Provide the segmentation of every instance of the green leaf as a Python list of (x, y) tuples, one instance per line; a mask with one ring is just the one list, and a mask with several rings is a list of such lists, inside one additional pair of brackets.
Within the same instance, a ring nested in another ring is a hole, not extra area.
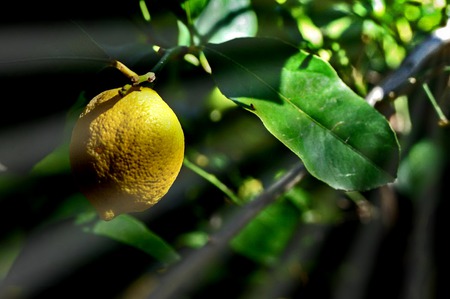
[(351, 190), (367, 190), (393, 181), (396, 175), (399, 148), (396, 136), (385, 118), (342, 82), (334, 70), (327, 62), (276, 39), (242, 38), (219, 44), (208, 44), (204, 51), (212, 70), (213, 76), (223, 94), (258, 116), (270, 132), (296, 154), (300, 157), (308, 171), (314, 176), (336, 189)]
[(70, 171), (69, 152), (69, 143), (64, 143), (58, 147), (52, 152), (45, 157), (40, 161), (36, 163), (31, 172), (34, 175), (41, 175), (39, 176), (48, 175), (56, 175), (62, 173), (67, 173)]
[(88, 231), (98, 235), (105, 236), (128, 245), (132, 246), (145, 252), (161, 262), (168, 263), (172, 263), (178, 260), (179, 256), (174, 249), (158, 236), (146, 227), (146, 225), (139, 220), (127, 214), (123, 214), (109, 221), (100, 220), (90, 229)]

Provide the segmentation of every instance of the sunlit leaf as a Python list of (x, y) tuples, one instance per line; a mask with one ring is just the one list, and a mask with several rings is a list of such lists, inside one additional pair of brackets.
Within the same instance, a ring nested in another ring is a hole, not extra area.
[(222, 93), (258, 116), (270, 132), (301, 158), (306, 167), (311, 174), (336, 189), (351, 190), (364, 190), (373, 188), (393, 181), (396, 175), (396, 168), (399, 148), (396, 136), (385, 118), (342, 82), (332, 67), (326, 62), (317, 57), (299, 50), (292, 46), (275, 39), (243, 38), (220, 44), (208, 44), (205, 48), (205, 54), (211, 66), (214, 77)]
[(195, 26), (198, 31), (202, 36), (204, 40), (217, 43), (227, 41), (239, 37), (250, 37), (255, 36), (257, 29), (257, 20), (256, 15), (251, 8), (251, 0), (210, 0), (208, 5), (196, 21)]
[(89, 231), (95, 234), (105, 236), (128, 245), (132, 246), (145, 252), (151, 256), (162, 262), (169, 263), (177, 261), (179, 257), (175, 250), (162, 239), (145, 226), (146, 225), (139, 220), (129, 215), (123, 214), (110, 221), (99, 220)]

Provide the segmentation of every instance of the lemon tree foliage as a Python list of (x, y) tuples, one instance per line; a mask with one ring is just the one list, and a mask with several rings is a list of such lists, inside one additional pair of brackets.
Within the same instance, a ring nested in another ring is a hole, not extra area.
[(386, 157), (398, 157), (399, 146), (394, 132), (385, 118), (343, 83), (331, 66), (316, 56), (306, 53), (278, 40), (249, 38), (243, 38), (220, 44), (210, 44), (205, 47), (205, 53), (211, 66), (213, 75), (223, 93), (245, 108), (254, 113), (261, 119), (269, 131), (300, 157), (310, 173), (337, 189), (350, 190), (367, 190), (393, 181), (396, 176), (396, 160), (393, 165), (386, 162)]
[[(394, 286), (397, 292), (417, 288), (414, 272), (442, 280), (429, 282), (448, 294), (444, 274), (449, 271), (437, 263), (435, 272), (423, 268), (426, 262), (415, 263), (415, 252), (431, 260), (427, 246), (415, 248), (435, 236), (436, 248), (442, 248), (438, 224), (427, 221), (427, 230), (420, 226), (433, 210), (447, 228), (447, 202), (438, 188), (448, 169), (448, 137), (434, 122), (437, 116), (428, 110), (420, 84), (425, 82), (436, 97), (435, 106), (441, 105), (445, 115), (448, 111), (448, 57), (432, 56), (415, 79), (405, 83), (413, 92), (404, 94), (401, 106), (394, 96), (381, 107), (372, 107), (362, 98), (387, 75), (400, 67), (404, 57), (447, 20), (450, 8), (445, 1), (200, 0), (160, 1), (139, 0), (119, 9), (110, 5), (91, 13), (86, 21), (70, 20), (63, 26), (41, 26), (30, 34), (23, 34), (31, 22), (15, 31), (0, 30), (0, 41), (6, 39), (0, 73), (6, 90), (15, 91), (14, 118), (39, 123), (51, 105), (68, 103), (65, 138), (57, 148), (32, 166), (28, 178), (9, 175), (10, 165), (2, 147), (16, 148), (10, 134), (0, 133), (0, 183), (0, 199), (5, 211), (13, 210), (16, 220), (1, 219), (5, 231), (0, 240), (0, 298), (5, 290), (44, 298), (72, 289), (76, 298), (89, 283), (89, 294), (105, 297), (128, 297), (149, 287), (176, 294), (172, 298), (192, 296), (178, 285), (199, 283), (198, 297), (215, 297), (218, 289), (228, 298), (242, 297), (260, 298), (264, 287), (280, 290), (294, 281), (299, 294), (279, 293), (272, 297), (293, 297), (306, 291), (322, 297), (367, 298), (351, 292), (365, 288), (374, 297), (385, 297), (378, 285)], [(155, 72), (157, 81), (138, 84), (125, 96), (118, 87), (131, 82), (111, 66), (119, 59), (137, 72)], [(183, 161), (185, 133), (187, 171), (178, 176)], [(300, 164), (301, 176), (287, 170), (295, 161)], [(34, 133), (43, 139), (32, 151), (38, 150), (51, 134)], [(37, 99), (21, 91), (24, 85), (42, 98)], [(230, 258), (231, 262), (213, 264), (214, 258)], [(356, 256), (340, 260), (349, 248)], [(292, 182), (284, 181), (283, 172), (291, 175)], [(150, 88), (165, 96), (166, 104)], [(41, 291), (53, 282), (55, 289)], [(78, 119), (80, 105), (87, 106)], [(394, 263), (406, 257), (408, 263)], [(81, 7), (80, 12), (97, 9)], [(412, 273), (411, 278), (396, 274)], [(376, 263), (363, 263), (376, 257)], [(376, 189), (391, 182), (389, 188)], [(364, 236), (367, 227), (375, 228)], [(77, 114), (77, 125), (71, 114)]]

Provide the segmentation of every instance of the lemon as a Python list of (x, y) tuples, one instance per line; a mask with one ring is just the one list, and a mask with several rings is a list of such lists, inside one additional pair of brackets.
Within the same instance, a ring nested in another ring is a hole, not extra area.
[(145, 87), (133, 87), (125, 95), (119, 94), (120, 88), (104, 91), (92, 99), (81, 114), (74, 126), (70, 147), (70, 160), (73, 174), (80, 187), (81, 191), (96, 209), (100, 217), (105, 220), (111, 220), (119, 214), (144, 211), (154, 205), (166, 194), (178, 175), (181, 168), (184, 156), (184, 136), (182, 128), (176, 115), (173, 111), (153, 89)]

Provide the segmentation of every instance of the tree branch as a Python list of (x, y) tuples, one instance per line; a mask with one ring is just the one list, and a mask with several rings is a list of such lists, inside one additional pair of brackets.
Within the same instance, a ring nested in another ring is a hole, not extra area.
[(302, 164), (299, 164), (271, 186), (258, 197), (246, 205), (238, 207), (236, 211), (231, 216), (219, 231), (211, 235), (210, 240), (205, 246), (198, 250), (192, 252), (185, 257), (180, 263), (176, 265), (161, 278), (157, 286), (150, 295), (150, 298), (157, 299), (179, 298), (201, 281), (202, 276), (217, 259), (221, 255), (225, 254), (229, 244), (233, 237), (255, 217), (260, 212), (267, 206), (278, 198), (282, 194), (291, 188), (305, 176), (306, 172)]
[(444, 27), (437, 29), (408, 55), (397, 70), (392, 73), (383, 81), (379, 85), (374, 87), (366, 96), (366, 100), (371, 106), (375, 106), (377, 102), (382, 101), (393, 93), (397, 94), (397, 97), (408, 86), (410, 78), (414, 77), (417, 73), (430, 58), (446, 46), (450, 44), (450, 18)]

